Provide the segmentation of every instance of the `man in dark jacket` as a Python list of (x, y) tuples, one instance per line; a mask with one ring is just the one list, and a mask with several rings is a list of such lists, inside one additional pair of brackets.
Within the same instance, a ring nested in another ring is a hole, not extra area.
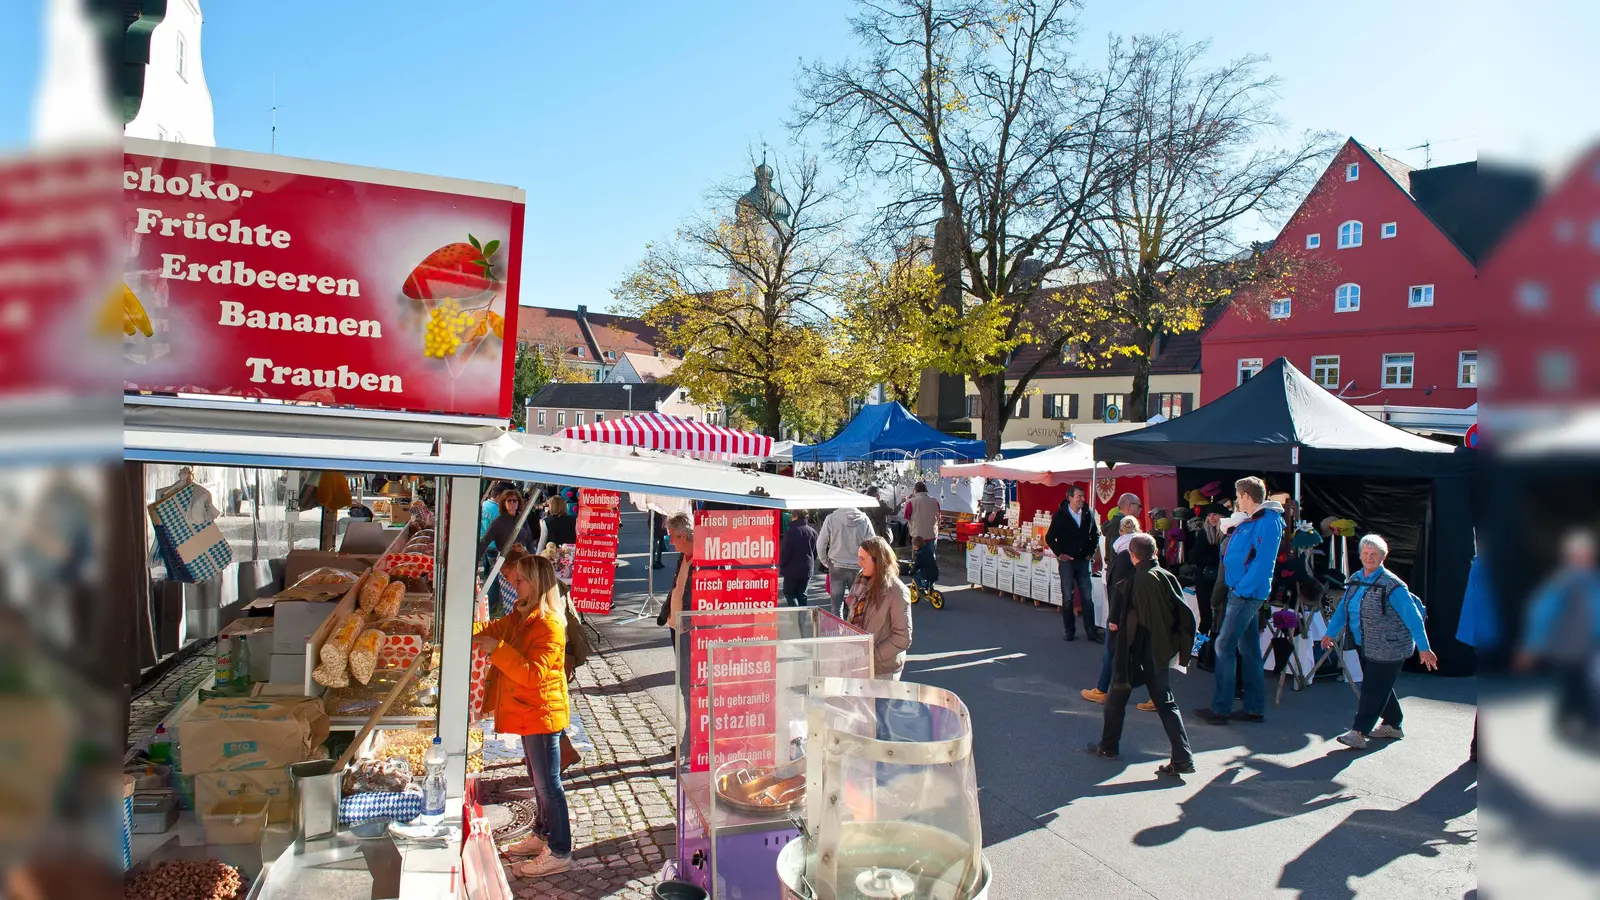
[(1097, 551), (1099, 532), (1093, 513), (1085, 507), (1085, 496), (1082, 487), (1069, 486), (1067, 497), (1055, 514), (1046, 535), (1046, 542), (1057, 558), (1060, 578), (1065, 635), (1064, 640), (1075, 640), (1074, 589), (1080, 606), (1086, 635), (1090, 641), (1104, 641), (1104, 636), (1096, 626), (1090, 576), (1090, 563)]
[(1121, 611), (1121, 621), (1107, 622), (1115, 644), (1116, 660), (1112, 688), (1105, 704), (1105, 720), (1101, 739), (1086, 748), (1090, 754), (1109, 759), (1117, 759), (1127, 704), (1134, 686), (1145, 684), (1171, 744), (1171, 761), (1157, 769), (1158, 774), (1177, 777), (1195, 771), (1188, 739), (1169, 680), (1169, 671), (1174, 659), (1187, 666), (1194, 637), (1195, 619), (1182, 599), (1182, 587), (1175, 576), (1155, 563), (1156, 547), (1153, 537), (1140, 533), (1129, 542), (1129, 553), (1136, 567), (1129, 604)]
[(805, 606), (808, 586), (815, 568), (816, 558), (817, 533), (810, 525), (806, 514), (802, 511), (794, 513), (791, 523), (780, 543), (779, 568), (785, 599), (793, 606)]

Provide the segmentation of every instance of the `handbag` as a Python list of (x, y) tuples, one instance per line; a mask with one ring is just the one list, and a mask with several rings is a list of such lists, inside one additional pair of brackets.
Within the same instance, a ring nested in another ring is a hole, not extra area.
[(233, 561), (231, 549), (215, 522), (219, 514), (207, 490), (193, 481), (192, 472), (186, 469), (176, 483), (160, 491), (147, 509), (154, 533), (156, 548), (166, 569), (168, 580), (192, 583), (205, 582), (221, 574)]
[(573, 744), (564, 730), (560, 737), (560, 771), (563, 772), (582, 760), (582, 756)]

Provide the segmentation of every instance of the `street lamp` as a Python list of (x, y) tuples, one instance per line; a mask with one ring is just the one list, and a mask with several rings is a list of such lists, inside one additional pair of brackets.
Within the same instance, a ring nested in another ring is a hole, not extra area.
[(624, 383), (622, 386), (627, 395), (628, 403), (628, 417), (631, 418), (633, 411), (633, 406), (632, 395), (633, 385), (630, 383)]

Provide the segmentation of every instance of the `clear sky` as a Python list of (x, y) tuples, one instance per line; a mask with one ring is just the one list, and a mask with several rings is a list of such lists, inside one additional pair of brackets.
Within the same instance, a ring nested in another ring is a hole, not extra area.
[[(853, 54), (846, 0), (556, 3), (539, 0), (478, 0), (472, 4), (385, 0), (204, 0), (203, 67), (213, 97), (219, 146), (268, 151), (275, 75), (278, 153), (517, 185), (528, 192), (523, 303), (607, 309), (613, 288), (650, 241), (666, 239), (685, 215), (701, 207), (706, 189), (744, 175), (752, 148), (784, 142), (798, 60)], [(1169, 30), (1211, 40), (1218, 58), (1264, 53), (1283, 82), (1280, 111), (1295, 129), (1327, 129), (1362, 140), (1417, 166), (1424, 151), (1407, 149), (1431, 140), (1435, 165), (1492, 155), (1550, 164), (1600, 134), (1599, 2), (1471, 0), (1349, 0), (1336, 4), (1167, 0), (1089, 0), (1081, 17), (1083, 53), (1098, 57), (1107, 34)], [(39, 71), (40, 0), (0, 0), (21, 8), (0, 43), (0, 148), (26, 141), (32, 92)]]

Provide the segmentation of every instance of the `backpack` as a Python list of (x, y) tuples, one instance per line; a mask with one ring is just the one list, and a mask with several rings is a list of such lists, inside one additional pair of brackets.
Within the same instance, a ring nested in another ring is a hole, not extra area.
[(582, 620), (569, 595), (566, 601), (566, 631), (565, 666), (568, 682), (574, 678), (577, 669), (585, 664), (593, 654), (593, 645), (584, 629)]

